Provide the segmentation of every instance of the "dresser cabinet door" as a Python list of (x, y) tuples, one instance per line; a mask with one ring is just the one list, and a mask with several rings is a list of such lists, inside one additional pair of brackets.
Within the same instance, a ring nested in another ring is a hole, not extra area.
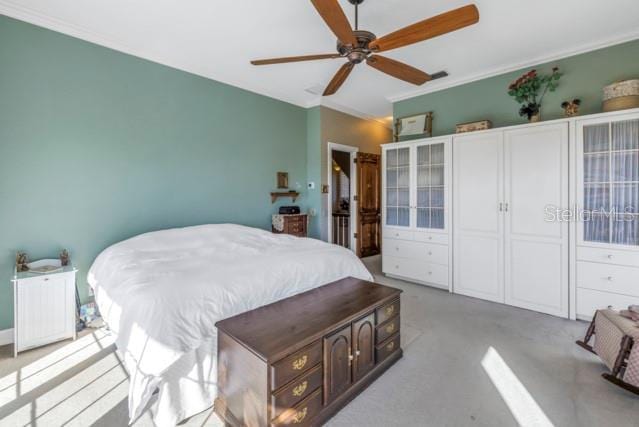
[(55, 341), (73, 335), (73, 289), (65, 275), (52, 275), (54, 276), (36, 277), (20, 281), (17, 287), (17, 303), (18, 351), (35, 346)]
[(375, 350), (374, 341), (375, 337), (374, 316), (372, 312), (370, 315), (358, 321), (353, 323), (353, 347), (354, 353), (353, 376), (353, 381), (357, 381), (361, 378), (373, 368), (375, 364)]
[(324, 390), (325, 404), (329, 403), (349, 388), (352, 382), (351, 375), (351, 365), (352, 361), (351, 348), (351, 325), (324, 339), (324, 362), (325, 366), (324, 379)]

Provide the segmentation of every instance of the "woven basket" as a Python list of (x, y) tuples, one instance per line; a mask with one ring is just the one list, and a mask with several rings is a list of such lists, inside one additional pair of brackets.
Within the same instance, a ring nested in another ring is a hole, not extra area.
[(608, 86), (604, 87), (603, 104), (603, 111), (613, 111), (639, 107), (639, 79), (633, 79), (614, 83)]

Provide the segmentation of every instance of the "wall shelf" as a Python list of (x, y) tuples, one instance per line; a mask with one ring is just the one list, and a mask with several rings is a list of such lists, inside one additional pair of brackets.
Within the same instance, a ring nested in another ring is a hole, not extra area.
[(299, 197), (300, 193), (295, 191), (289, 191), (285, 192), (270, 192), (272, 203), (276, 202), (278, 198), (285, 197), (291, 197), (293, 202), (295, 202), (298, 197)]

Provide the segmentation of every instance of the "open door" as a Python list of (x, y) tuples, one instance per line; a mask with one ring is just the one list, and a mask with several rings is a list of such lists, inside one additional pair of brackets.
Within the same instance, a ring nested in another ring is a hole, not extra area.
[(357, 183), (357, 201), (356, 205), (358, 210), (357, 223), (357, 256), (364, 257), (380, 254), (380, 208), (381, 210), (380, 189), (381, 184), (380, 175), (380, 156), (375, 154), (363, 153), (358, 152), (356, 159)]

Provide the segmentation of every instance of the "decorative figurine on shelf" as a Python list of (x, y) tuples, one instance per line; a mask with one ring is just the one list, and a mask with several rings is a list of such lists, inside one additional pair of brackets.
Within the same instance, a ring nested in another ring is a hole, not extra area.
[(530, 122), (537, 122), (541, 120), (541, 106), (543, 98), (548, 91), (554, 92), (558, 86), (558, 81), (562, 75), (559, 71), (559, 67), (553, 67), (551, 74), (542, 76), (537, 74), (537, 71), (533, 69), (516, 80), (511, 83), (508, 88), (508, 94), (513, 97), (521, 106), (519, 113), (520, 116), (526, 116)]
[(564, 110), (566, 118), (567, 117), (573, 117), (578, 115), (579, 113), (579, 107), (581, 103), (581, 99), (575, 99), (571, 101), (564, 101), (561, 105), (561, 106)]
[(29, 270), (28, 265), (28, 258), (26, 253), (22, 252), (18, 252), (16, 255), (16, 271), (19, 272), (24, 272)]
[(61, 266), (68, 266), (69, 264), (70, 259), (68, 251), (65, 249), (63, 249), (59, 256), (60, 262), (61, 262)]

